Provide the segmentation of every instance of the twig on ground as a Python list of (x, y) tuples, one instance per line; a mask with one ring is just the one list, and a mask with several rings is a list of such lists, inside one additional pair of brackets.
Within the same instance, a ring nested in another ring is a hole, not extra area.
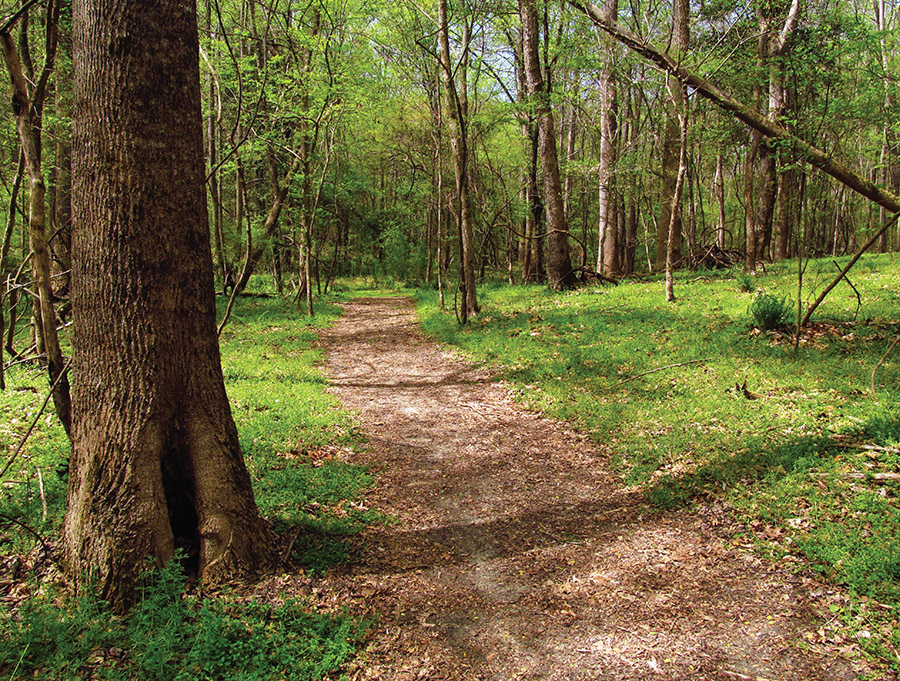
[(655, 368), (629, 377), (611, 386), (607, 390), (611, 390), (631, 381), (643, 376), (665, 370), (666, 369), (679, 367), (699, 363), (710, 361), (713, 358), (704, 358), (702, 359), (692, 360), (684, 362), (666, 365), (664, 366)]
[(892, 453), (900, 453), (900, 447), (881, 445), (857, 443), (840, 443), (840, 446), (848, 448), (879, 452)]
[[(851, 472), (837, 474), (838, 479), (863, 480), (886, 481), (900, 481), (900, 473), (873, 473)], [(831, 477), (829, 473), (821, 473), (814, 473), (814, 477), (824, 478)]]
[(42, 509), (42, 523), (46, 522), (47, 514), (47, 506), (45, 494), (43, 485), (42, 474), (39, 467), (36, 469), (38, 481), (38, 486)]
[(292, 537), (285, 550), (282, 554), (280, 558), (279, 565), (283, 566), (286, 562), (290, 555), (294, 545), (299, 536), (302, 531), (302, 528), (297, 528), (294, 532)]

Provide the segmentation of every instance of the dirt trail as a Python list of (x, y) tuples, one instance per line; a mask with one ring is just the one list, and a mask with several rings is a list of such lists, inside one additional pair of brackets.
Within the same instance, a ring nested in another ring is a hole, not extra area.
[(398, 520), (397, 524), (367, 530), (360, 543), (361, 556), (349, 573), (333, 577), (381, 616), (353, 679), (613, 680), (618, 679), (858, 679), (851, 664), (808, 640), (822, 624), (811, 611), (809, 591), (819, 586), (727, 546), (702, 518), (685, 512), (661, 513), (647, 509), (638, 494), (623, 487), (588, 440), (561, 424), (516, 407), (493, 376), (459, 360), (419, 331), (409, 300), (360, 299), (345, 306), (345, 315), (321, 337), (334, 392), (346, 407), (357, 410), (370, 445), (359, 457), (381, 472), (366, 502)]

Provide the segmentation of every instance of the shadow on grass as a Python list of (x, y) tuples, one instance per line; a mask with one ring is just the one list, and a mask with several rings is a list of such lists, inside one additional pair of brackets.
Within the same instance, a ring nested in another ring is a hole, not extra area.
[(828, 438), (816, 435), (794, 438), (775, 445), (761, 438), (755, 439), (743, 449), (728, 453), (721, 453), (692, 471), (677, 475), (666, 474), (647, 487), (645, 495), (649, 503), (662, 508), (675, 508), (687, 505), (694, 498), (711, 494), (717, 494), (738, 483), (767, 478), (772, 479), (810, 470), (830, 460), (836, 450), (835, 443)]

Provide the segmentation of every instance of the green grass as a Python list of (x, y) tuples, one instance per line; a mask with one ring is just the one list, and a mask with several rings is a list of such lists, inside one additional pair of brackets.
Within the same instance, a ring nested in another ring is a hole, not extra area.
[[(792, 330), (763, 330), (754, 321), (761, 295), (784, 324), (780, 308), (797, 297), (795, 263), (772, 266), (768, 274), (751, 278), (739, 272), (679, 273), (674, 304), (665, 303), (662, 280), (643, 280), (558, 294), (539, 287), (487, 285), (480, 289), (483, 312), (463, 329), (451, 312), (439, 312), (434, 292), (419, 292), (419, 314), (425, 329), (476, 360), (500, 366), (516, 397), (528, 406), (571, 421), (593, 435), (626, 483), (641, 486), (649, 502), (665, 509), (706, 500), (730, 505), (747, 541), (773, 557), (800, 564), (847, 588), (847, 625), (868, 633), (859, 642), (897, 668), (900, 662), (893, 650), (900, 646), (900, 482), (872, 479), (873, 473), (900, 473), (900, 349), (887, 358), (876, 376), (876, 397), (869, 395), (871, 371), (900, 330), (900, 261), (891, 256), (869, 256), (848, 275), (863, 299), (856, 319), (857, 297), (846, 283), (839, 284), (813, 318), (815, 324), (794, 352)], [(837, 271), (830, 259), (809, 263), (801, 300), (807, 305)]]
[[(143, 601), (125, 618), (111, 617), (100, 600), (90, 594), (72, 599), (30, 574), (22, 576), (33, 595), (15, 612), (0, 613), (0, 678), (75, 679), (90, 673), (104, 679), (166, 680), (171, 679), (311, 679), (330, 678), (353, 654), (364, 626), (350, 617), (316, 612), (314, 603), (288, 602), (268, 605), (225, 594), (211, 599), (184, 595), (184, 583), (176, 567), (148, 575)], [(318, 366), (322, 354), (311, 346), (318, 329), (340, 314), (333, 297), (317, 305), (314, 319), (299, 315), (292, 303), (271, 297), (240, 298), (222, 336), (222, 357), (226, 386), (259, 507), (292, 548), (288, 563), (312, 573), (320, 573), (353, 560), (350, 538), (367, 524), (384, 520), (357, 500), (373, 480), (369, 471), (344, 459), (361, 440), (352, 419), (325, 390), (326, 382)], [(65, 509), (68, 442), (53, 413), (47, 412), (0, 486), (0, 562), (17, 555), (26, 557), (36, 544), (35, 532), (54, 541)], [(46, 383), (43, 372), (19, 366), (8, 374), (9, 388), (0, 394), (0, 435), (8, 450), (18, 443), (43, 399)]]

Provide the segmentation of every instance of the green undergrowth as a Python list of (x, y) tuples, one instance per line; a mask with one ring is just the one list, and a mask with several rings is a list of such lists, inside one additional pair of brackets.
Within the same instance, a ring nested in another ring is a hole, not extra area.
[[(857, 293), (843, 281), (827, 298), (794, 350), (793, 326), (797, 300), (796, 263), (769, 267), (769, 273), (753, 277), (734, 271), (677, 274), (676, 303), (665, 303), (662, 280), (639, 280), (557, 294), (536, 286), (487, 285), (479, 289), (483, 310), (467, 327), (459, 327), (452, 312), (439, 311), (435, 292), (419, 292), (419, 314), (425, 329), (474, 359), (499, 366), (517, 398), (530, 407), (573, 422), (596, 439), (626, 483), (641, 486), (649, 502), (663, 509), (699, 502), (723, 504), (732, 509), (739, 542), (755, 546), (777, 559), (815, 570), (854, 596), (837, 611), (863, 646), (896, 667), (900, 645), (900, 480), (900, 379), (900, 347), (885, 358), (876, 375), (876, 395), (870, 395), (871, 373), (900, 331), (900, 260), (890, 256), (867, 256), (848, 275), (862, 302), (857, 313)], [(808, 264), (801, 301), (807, 305), (837, 271), (831, 259)]]
[[(353, 652), (363, 625), (349, 618), (318, 613), (315, 604), (298, 602), (264, 604), (225, 594), (210, 598), (184, 595), (183, 581), (174, 567), (149, 578), (142, 603), (126, 618), (110, 617), (100, 600), (92, 596), (70, 598), (40, 580), (47, 562), (41, 559), (41, 541), (55, 542), (65, 510), (68, 442), (54, 415), (45, 412), (22, 452), (0, 482), (0, 594), (16, 593), (0, 611), (0, 678), (56, 679), (83, 678), (154, 680), (171, 679), (329, 679)], [(312, 343), (321, 327), (341, 313), (333, 296), (318, 304), (313, 319), (298, 314), (293, 304), (274, 296), (257, 295), (239, 298), (220, 342), (225, 382), (259, 508), (283, 538), (279, 545), (291, 553), (276, 557), (288, 566), (318, 574), (353, 560), (351, 538), (367, 524), (384, 521), (360, 500), (373, 478), (366, 468), (347, 462), (348, 454), (361, 442), (352, 419), (325, 390), (326, 382), (318, 365), (323, 357)], [(0, 438), (5, 446), (2, 467), (35, 416), (47, 388), (42, 371), (19, 365), (7, 373), (8, 389), (0, 393)], [(16, 583), (4, 585), (3, 580), (14, 574)]]
[(246, 681), (274, 681), (284, 679), (307, 681), (328, 678), (352, 657), (366, 626), (346, 615), (315, 612), (300, 600), (268, 603), (229, 597), (203, 598), (184, 594), (184, 580), (176, 560), (165, 568), (145, 573), (140, 602), (124, 617), (112, 615), (103, 600), (91, 593), (74, 598), (48, 591), (27, 601), (14, 617), (0, 618), (0, 670), (4, 678), (58, 681), (81, 679), (175, 681), (224, 679)]

